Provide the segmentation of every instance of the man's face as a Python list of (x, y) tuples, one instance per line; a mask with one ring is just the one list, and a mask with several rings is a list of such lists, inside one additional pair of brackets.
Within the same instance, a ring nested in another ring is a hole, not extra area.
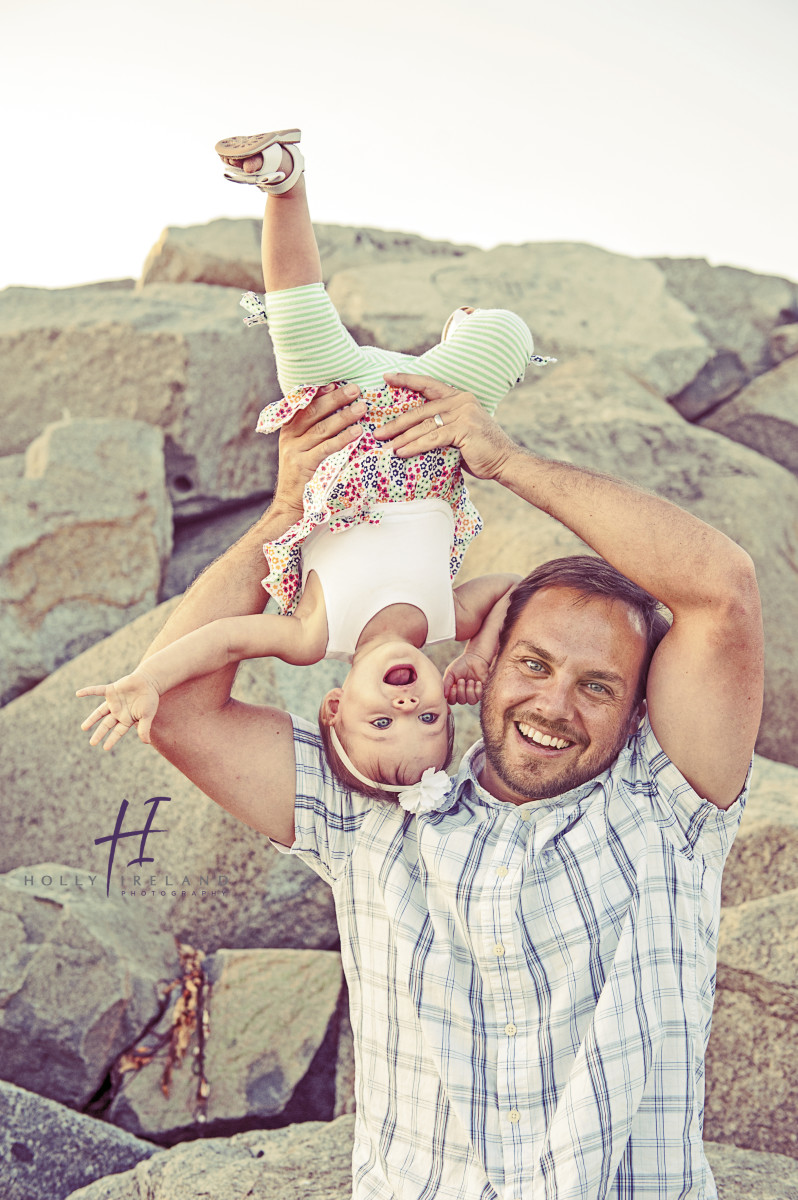
[(624, 602), (597, 597), (585, 597), (571, 588), (549, 587), (534, 594), (516, 623), (486, 685), (482, 701), (481, 722), (487, 757), (479, 783), (498, 799), (517, 803), (557, 796), (597, 776), (614, 761), (643, 714), (634, 701), (646, 650), (642, 621)]

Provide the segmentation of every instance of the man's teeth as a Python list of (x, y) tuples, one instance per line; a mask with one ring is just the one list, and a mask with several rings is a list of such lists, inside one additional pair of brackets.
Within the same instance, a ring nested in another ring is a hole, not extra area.
[(545, 733), (543, 733), (529, 726), (519, 722), (517, 726), (521, 735), (534, 742), (543, 746), (550, 746), (559, 749), (565, 748), (573, 743), (561, 738), (557, 738)]

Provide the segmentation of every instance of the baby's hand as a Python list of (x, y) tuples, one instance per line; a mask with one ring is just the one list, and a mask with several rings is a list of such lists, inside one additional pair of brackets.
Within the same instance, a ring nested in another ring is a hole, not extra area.
[(481, 700), (483, 684), (487, 678), (490, 665), (485, 659), (474, 653), (464, 652), (447, 667), (443, 681), (444, 693), (449, 704), (476, 704)]
[(140, 740), (149, 744), (151, 725), (158, 708), (160, 695), (153, 681), (142, 672), (137, 671), (109, 685), (92, 685), (78, 690), (75, 696), (104, 696), (104, 700), (81, 725), (82, 731), (87, 731), (99, 721), (99, 725), (90, 738), (90, 746), (98, 745), (105, 737), (104, 750), (109, 752), (133, 725), (137, 725)]

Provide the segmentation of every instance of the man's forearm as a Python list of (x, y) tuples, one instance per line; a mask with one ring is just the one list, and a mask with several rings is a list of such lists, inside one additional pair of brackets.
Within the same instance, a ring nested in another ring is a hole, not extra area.
[(261, 582), (267, 570), (262, 544), (277, 538), (301, 517), (301, 513), (275, 502), (264, 514), (237, 542), (203, 571), (187, 592), (143, 657), (143, 661), (157, 651), (198, 628), (218, 618), (261, 613), (265, 607), (266, 595)]
[(621, 572), (666, 604), (672, 611), (696, 604), (704, 605), (728, 596), (740, 577), (752, 576), (750, 558), (737, 544), (716, 529), (672, 503), (624, 481), (587, 469), (546, 459), (519, 448), (513, 448), (495, 477), (497, 481), (531, 504), (560, 521)]

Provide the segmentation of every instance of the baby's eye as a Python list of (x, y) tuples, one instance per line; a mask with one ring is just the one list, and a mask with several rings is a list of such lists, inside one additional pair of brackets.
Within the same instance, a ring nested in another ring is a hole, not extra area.
[(439, 714), (432, 712), (427, 712), (419, 715), (419, 720), (427, 724), (432, 724), (438, 721)]
[(380, 717), (370, 722), (376, 729), (387, 729), (392, 723), (391, 719), (386, 717)]

